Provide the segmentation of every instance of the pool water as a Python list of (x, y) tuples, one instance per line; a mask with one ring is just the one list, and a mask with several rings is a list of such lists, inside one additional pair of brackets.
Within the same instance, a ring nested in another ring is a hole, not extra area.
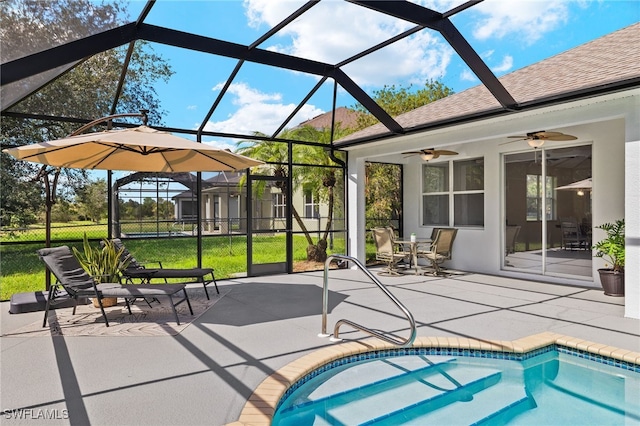
[(311, 378), (295, 385), (280, 403), (273, 420), (273, 425), (426, 425), (500, 425), (504, 424), (533, 425), (579, 424), (584, 425), (640, 425), (640, 373), (637, 368), (626, 368), (581, 358), (553, 349), (522, 360), (503, 358), (450, 355), (417, 355), (388, 356), (355, 361), (340, 365), (323, 367), (323, 371), (310, 374)]

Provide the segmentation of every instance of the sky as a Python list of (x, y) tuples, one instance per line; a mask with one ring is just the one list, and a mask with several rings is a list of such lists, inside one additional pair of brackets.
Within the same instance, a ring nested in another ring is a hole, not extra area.
[[(494, 73), (498, 77), (640, 21), (640, 0), (487, 0), (452, 17), (453, 23)], [(258, 46), (263, 49), (302, 56), (306, 58), (334, 64), (414, 26), (346, 2), (337, 0), (323, 0), (307, 13)], [(369, 56), (345, 66), (343, 70), (370, 95), (385, 85), (419, 88), (429, 79), (438, 80), (458, 93), (481, 83), (437, 31), (423, 30)], [(258, 131), (269, 134), (277, 128), (318, 82), (317, 77), (255, 64), (245, 64), (204, 128), (209, 131), (248, 134)], [(178, 30), (249, 45), (305, 2), (298, 1), (256, 0), (196, 1), (158, 0), (144, 22)], [(155, 85), (165, 113), (163, 123), (167, 126), (198, 129), (238, 61), (161, 45), (153, 45), (154, 50), (170, 61), (175, 73), (170, 80)], [(322, 86), (287, 127), (291, 127), (332, 109), (333, 81)], [(416, 0), (423, 6), (443, 12), (464, 2), (460, 0)], [(337, 94), (337, 106), (353, 107), (357, 102), (340, 87)], [(205, 142), (224, 148), (235, 148), (235, 140), (204, 137)], [(134, 1), (130, 3), (130, 15), (134, 20), (145, 2)]]

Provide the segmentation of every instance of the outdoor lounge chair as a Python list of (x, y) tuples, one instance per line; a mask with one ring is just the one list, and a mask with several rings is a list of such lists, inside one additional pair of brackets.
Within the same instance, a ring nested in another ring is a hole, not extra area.
[(430, 266), (434, 271), (434, 275), (438, 275), (442, 273), (442, 267), (440, 266), (443, 262), (452, 258), (452, 248), (457, 232), (457, 228), (438, 228), (432, 241), (428, 251), (424, 251), (418, 250), (417, 256), (425, 259), (430, 262)]
[(395, 244), (394, 239), (395, 237), (393, 229), (389, 227), (377, 227), (372, 229), (372, 233), (376, 248), (376, 260), (384, 262), (387, 266), (380, 274), (399, 275), (398, 263), (409, 260), (410, 252), (399, 250), (399, 247)]
[[(192, 315), (193, 311), (186, 290), (186, 284), (166, 284), (162, 285), (142, 284), (99, 283), (85, 271), (80, 263), (68, 246), (41, 249), (37, 251), (41, 259), (56, 278), (56, 283), (50, 288), (44, 315), (43, 327), (46, 327), (49, 309), (62, 300), (74, 299), (73, 314), (75, 315), (77, 304), (79, 298), (89, 297), (97, 300), (107, 328), (109, 324), (102, 301), (106, 297), (124, 298), (129, 314), (131, 314), (130, 301), (137, 298), (150, 298), (167, 297), (172, 307), (176, 322), (180, 324), (176, 308), (181, 302), (186, 302)], [(179, 291), (183, 293), (184, 297), (176, 296)], [(180, 299), (174, 301), (174, 295)]]
[[(219, 291), (215, 277), (213, 268), (163, 268), (161, 261), (155, 261), (151, 263), (158, 263), (159, 268), (148, 268), (140, 262), (136, 260), (126, 248), (119, 238), (112, 239), (116, 248), (122, 251), (121, 257), (129, 260), (128, 267), (121, 271), (127, 283), (133, 283), (133, 280), (140, 280), (141, 283), (149, 283), (153, 279), (163, 279), (166, 283), (168, 279), (192, 279), (202, 283), (204, 288), (207, 299), (210, 299), (206, 286), (213, 282), (219, 295)], [(206, 276), (210, 275), (210, 279)]]

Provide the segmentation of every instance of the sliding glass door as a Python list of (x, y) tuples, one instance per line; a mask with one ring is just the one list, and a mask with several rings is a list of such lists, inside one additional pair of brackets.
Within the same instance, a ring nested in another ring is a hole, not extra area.
[(504, 196), (505, 222), (503, 232), (503, 269), (515, 270), (537, 274), (561, 276), (576, 278), (591, 278), (592, 272), (591, 234), (592, 230), (591, 213), (591, 145), (563, 148), (550, 148), (546, 146), (531, 152), (504, 155)]

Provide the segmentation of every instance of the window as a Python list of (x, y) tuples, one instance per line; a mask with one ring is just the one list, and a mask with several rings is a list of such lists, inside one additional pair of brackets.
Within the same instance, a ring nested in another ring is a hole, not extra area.
[(274, 197), (273, 204), (274, 209), (273, 214), (273, 218), (286, 218), (286, 207), (284, 194), (280, 193), (275, 193), (277, 194), (273, 194)]
[(181, 209), (182, 207), (181, 216), (181, 220), (191, 220), (196, 218), (197, 210), (197, 202), (192, 200), (181, 200)]
[(216, 220), (220, 218), (220, 197), (219, 195), (215, 195), (214, 197), (213, 195), (213, 212), (214, 220)]
[(482, 159), (467, 160), (437, 163), (428, 163), (423, 166), (422, 175), (423, 197), (423, 212), (422, 224), (426, 226), (484, 226), (484, 163)]
[(304, 218), (319, 218), (319, 205), (315, 199), (311, 191), (304, 191)]
[[(542, 176), (538, 175), (526, 175), (526, 194), (527, 216), (527, 221), (542, 221)], [(555, 220), (557, 216), (556, 213), (556, 201), (554, 188), (556, 188), (557, 178), (552, 176), (546, 176), (546, 220)]]

